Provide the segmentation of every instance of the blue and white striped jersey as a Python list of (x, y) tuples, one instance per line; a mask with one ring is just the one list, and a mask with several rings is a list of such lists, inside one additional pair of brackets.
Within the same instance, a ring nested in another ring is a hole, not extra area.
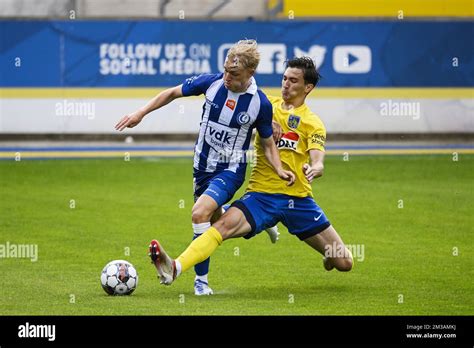
[(229, 170), (245, 177), (246, 161), (246, 152), (249, 147), (253, 128), (256, 128), (261, 138), (267, 138), (272, 136), (272, 106), (263, 92), (259, 90), (253, 77), (250, 85), (244, 93), (233, 93), (224, 86), (222, 73), (220, 74), (204, 74), (189, 78), (182, 84), (182, 95), (187, 96), (205, 94), (206, 100), (203, 106), (203, 111), (200, 126), (199, 136), (195, 145), (194, 164), (194, 170), (203, 173), (218, 173), (224, 170)]

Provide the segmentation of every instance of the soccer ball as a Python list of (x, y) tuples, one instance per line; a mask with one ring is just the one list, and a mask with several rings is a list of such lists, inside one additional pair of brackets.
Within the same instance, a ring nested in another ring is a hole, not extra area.
[(122, 260), (115, 260), (110, 262), (103, 268), (101, 276), (101, 285), (105, 292), (110, 295), (131, 295), (135, 289), (138, 283), (138, 275), (136, 269), (128, 261)]

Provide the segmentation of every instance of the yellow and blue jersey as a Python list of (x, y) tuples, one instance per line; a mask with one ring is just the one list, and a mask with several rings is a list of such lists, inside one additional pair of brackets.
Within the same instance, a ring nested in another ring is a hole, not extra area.
[(260, 143), (260, 138), (258, 133), (255, 140), (255, 145), (256, 165), (252, 170), (247, 191), (282, 194), (298, 197), (302, 197), (313, 196), (311, 186), (305, 177), (303, 170), (303, 165), (310, 162), (309, 151), (313, 149), (324, 151), (324, 147), (326, 138), (326, 130), (320, 118), (310, 110), (306, 104), (290, 110), (286, 110), (281, 107), (283, 100), (281, 97), (273, 97), (269, 96), (268, 98), (272, 104), (273, 110), (273, 120), (280, 124), (283, 132), (283, 136), (277, 144), (282, 164), (284, 169), (294, 171), (296, 178), (294, 185), (290, 186), (275, 173), (265, 157), (263, 149)]

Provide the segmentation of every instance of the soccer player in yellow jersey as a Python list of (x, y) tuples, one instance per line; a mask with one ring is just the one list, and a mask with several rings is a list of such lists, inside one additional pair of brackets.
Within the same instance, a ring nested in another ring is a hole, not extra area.
[(289, 60), (283, 76), (281, 98), (271, 98), (274, 121), (281, 126), (274, 129), (274, 137), (277, 142), (283, 168), (292, 171), (296, 174), (296, 181), (291, 187), (279, 178), (265, 158), (257, 134), (256, 142), (257, 164), (252, 170), (247, 192), (228, 209), (213, 226), (192, 242), (186, 250), (176, 259), (170, 258), (158, 241), (153, 240), (150, 245), (150, 255), (159, 275), (162, 284), (169, 285), (183, 272), (209, 257), (224, 240), (237, 237), (251, 238), (261, 231), (282, 222), (288, 229), (289, 233), (295, 235), (324, 256), (323, 263), (326, 270), (336, 269), (340, 271), (351, 271), (353, 262), (353, 258), (338, 234), (312, 196), (311, 182), (323, 174), (324, 147), (326, 132), (321, 120), (304, 104), (306, 97), (318, 83), (320, 76), (312, 60), (306, 56)]

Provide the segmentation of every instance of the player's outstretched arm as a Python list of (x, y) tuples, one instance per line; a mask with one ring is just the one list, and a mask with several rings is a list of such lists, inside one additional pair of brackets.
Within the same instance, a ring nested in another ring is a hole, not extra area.
[(292, 186), (295, 180), (295, 175), (293, 172), (283, 169), (278, 150), (273, 139), (273, 136), (266, 138), (261, 138), (261, 142), (264, 152), (266, 158), (280, 178), (284, 180), (288, 181), (288, 186)]
[(314, 179), (322, 176), (324, 169), (324, 156), (326, 154), (322, 151), (313, 149), (315, 150), (309, 150), (311, 165), (307, 163), (303, 165), (303, 170), (307, 180), (311, 183)]
[(160, 108), (166, 105), (175, 99), (183, 96), (182, 91), (182, 84), (165, 90), (160, 93), (152, 99), (143, 107), (136, 111), (121, 118), (119, 122), (115, 126), (115, 130), (121, 131), (127, 128), (132, 128), (139, 124), (144, 117), (151, 112)]

